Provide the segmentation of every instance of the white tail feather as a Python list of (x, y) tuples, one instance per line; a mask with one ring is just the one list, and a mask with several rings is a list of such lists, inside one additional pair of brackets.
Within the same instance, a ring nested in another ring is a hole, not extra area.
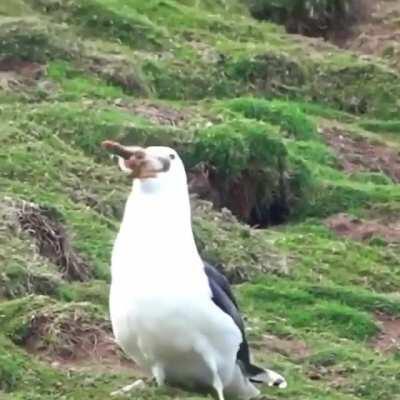
[(275, 372), (271, 370), (266, 369), (265, 371), (261, 373), (251, 377), (251, 381), (255, 382), (256, 383), (265, 383), (269, 386), (275, 386), (283, 389), (287, 387), (287, 383), (284, 377)]

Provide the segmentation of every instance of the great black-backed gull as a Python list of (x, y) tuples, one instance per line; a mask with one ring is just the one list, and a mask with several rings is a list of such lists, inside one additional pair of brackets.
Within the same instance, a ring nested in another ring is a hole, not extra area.
[(259, 392), (254, 383), (266, 383), (271, 386), (286, 387), (286, 379), (272, 371), (252, 365), (243, 322), (227, 279), (215, 268), (201, 259), (194, 240), (191, 223), (191, 213), (186, 174), (183, 163), (176, 151), (167, 147), (125, 147), (115, 142), (105, 141), (103, 146), (118, 156), (121, 169), (133, 178), (132, 190), (127, 201), (122, 222), (112, 253), (112, 281), (110, 293), (110, 311), (112, 326), (116, 341), (129, 356), (142, 368), (154, 377), (158, 385), (167, 383), (193, 389), (207, 388), (214, 390), (219, 400), (223, 400), (224, 396), (245, 399), (256, 397)]

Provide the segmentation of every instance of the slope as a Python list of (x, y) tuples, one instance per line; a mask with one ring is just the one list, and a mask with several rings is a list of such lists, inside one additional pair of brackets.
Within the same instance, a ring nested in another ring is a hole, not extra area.
[[(141, 374), (113, 345), (107, 313), (110, 252), (129, 186), (98, 145), (105, 138), (140, 144), (168, 144), (177, 148), (195, 177), (199, 177), (196, 167), (203, 162), (212, 173), (195, 190), (200, 198), (193, 201), (195, 238), (204, 257), (222, 267), (233, 282), (248, 320), (249, 334), (258, 360), (288, 376), (289, 388), (283, 393), (264, 388), (267, 399), (397, 399), (399, 391), (399, 335), (395, 328), (400, 321), (399, 226), (400, 192), (399, 75), (384, 59), (360, 57), (321, 41), (286, 34), (281, 26), (253, 21), (243, 1), (172, 0), (3, 0), (0, 6), (0, 90), (1, 135), (0, 164), (0, 397), (6, 399), (109, 399), (109, 393)], [(151, 386), (130, 398), (157, 399), (201, 397), (170, 389), (156, 389)], [(204, 199), (214, 201), (216, 210)]]

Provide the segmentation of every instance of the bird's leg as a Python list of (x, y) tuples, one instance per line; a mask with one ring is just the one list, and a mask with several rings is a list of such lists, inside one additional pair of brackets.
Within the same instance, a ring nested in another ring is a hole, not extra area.
[(213, 387), (216, 391), (218, 399), (219, 400), (224, 400), (223, 387), (222, 381), (221, 380), (217, 372), (215, 371), (213, 371)]
[(215, 390), (217, 394), (218, 400), (224, 400), (224, 395), (223, 391), (224, 387), (220, 377), (218, 373), (218, 369), (215, 360), (211, 357), (206, 357), (207, 352), (204, 352), (203, 355), (205, 361), (211, 371), (213, 379), (212, 385)]
[(120, 389), (112, 392), (112, 393), (109, 394), (112, 396), (121, 396), (136, 390), (143, 390), (146, 386), (145, 382), (141, 379), (139, 379), (137, 380), (131, 384), (127, 385)]
[(212, 375), (212, 386), (215, 390), (218, 398), (218, 400), (225, 400), (223, 391), (224, 387), (218, 372), (217, 364), (213, 356), (211, 355), (212, 353), (209, 348), (208, 344), (203, 341), (199, 340), (196, 344), (195, 349), (196, 351), (203, 359), (208, 368), (209, 368)]
[(165, 374), (164, 367), (160, 364), (155, 364), (152, 368), (152, 373), (155, 379), (157, 384), (159, 387), (164, 385), (165, 379)]

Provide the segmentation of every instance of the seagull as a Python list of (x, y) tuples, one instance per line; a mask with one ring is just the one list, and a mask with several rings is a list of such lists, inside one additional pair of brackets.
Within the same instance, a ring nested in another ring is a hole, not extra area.
[(131, 192), (127, 200), (121, 225), (113, 247), (111, 262), (110, 316), (116, 343), (147, 373), (153, 376), (158, 386), (168, 384), (192, 390), (206, 390), (216, 394), (218, 400), (232, 397), (246, 400), (257, 397), (260, 393), (256, 383), (264, 383), (282, 388), (287, 386), (286, 380), (276, 372), (258, 367), (252, 364), (243, 321), (238, 306), (226, 277), (210, 264), (202, 260), (195, 243), (191, 222), (191, 212), (187, 181), (184, 165), (176, 151), (168, 147), (155, 146), (144, 148), (136, 146), (124, 146), (114, 141), (104, 141), (103, 147), (118, 157), (119, 168), (133, 180)]

